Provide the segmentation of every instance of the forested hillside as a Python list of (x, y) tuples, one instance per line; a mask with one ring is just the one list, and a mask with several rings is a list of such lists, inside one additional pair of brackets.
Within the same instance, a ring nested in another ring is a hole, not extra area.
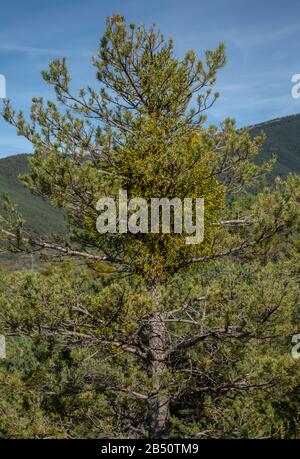
[[(0, 193), (2, 198), (3, 193), (7, 193), (13, 202), (17, 204), (20, 211), (26, 220), (28, 226), (40, 234), (50, 234), (54, 232), (61, 232), (64, 227), (64, 222), (63, 213), (59, 210), (54, 208), (47, 202), (38, 196), (34, 196), (23, 186), (18, 177), (25, 174), (29, 171), (28, 155), (18, 155), (0, 159)], [(1, 201), (0, 208), (1, 210)]]
[(252, 133), (256, 135), (263, 130), (266, 136), (263, 146), (262, 154), (258, 157), (259, 161), (264, 161), (270, 158), (274, 153), (277, 157), (277, 163), (270, 175), (271, 179), (278, 175), (285, 177), (290, 172), (300, 173), (300, 114), (275, 119), (264, 123), (258, 124), (252, 127)]

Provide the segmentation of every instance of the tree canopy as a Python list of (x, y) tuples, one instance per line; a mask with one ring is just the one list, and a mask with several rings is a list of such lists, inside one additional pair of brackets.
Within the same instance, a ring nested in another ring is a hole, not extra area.
[[(68, 233), (47, 238), (26, 232), (20, 212), (7, 198), (1, 225), (2, 249), (20, 253), (41, 251), (44, 257), (68, 258), (61, 265), (45, 266), (38, 272), (1, 273), (0, 304), (3, 330), (8, 337), (22, 336), (31, 360), (19, 371), (21, 356), (14, 368), (15, 394), (4, 386), (4, 404), (13, 399), (10, 417), (0, 428), (5, 435), (11, 435), (11, 423), (28, 416), (37, 397), (39, 406), (33, 426), (25, 423), (27, 436), (76, 436), (155, 438), (181, 437), (206, 438), (296, 436), (299, 413), (295, 396), (299, 382), (299, 365), (291, 356), (290, 339), (298, 327), (293, 318), (299, 297), (299, 176), (291, 175), (285, 180), (277, 179), (273, 188), (264, 186), (264, 177), (275, 161), (258, 166), (254, 161), (261, 148), (263, 134), (253, 138), (247, 129), (238, 129), (233, 120), (227, 119), (219, 126), (209, 125), (205, 113), (220, 95), (213, 91), (218, 71), (225, 63), (224, 45), (206, 53), (203, 62), (190, 50), (182, 59), (175, 56), (172, 40), (166, 40), (158, 29), (127, 24), (121, 15), (107, 18), (105, 31), (93, 62), (96, 72), (96, 86), (73, 90), (65, 59), (53, 61), (42, 75), (56, 95), (57, 102), (34, 98), (29, 120), (20, 112), (15, 112), (9, 101), (5, 102), (3, 117), (34, 145), (30, 174), (21, 180), (29, 189), (66, 210)], [(120, 189), (126, 190), (129, 198), (203, 198), (205, 205), (205, 232), (202, 244), (186, 245), (185, 234), (118, 233), (98, 234), (96, 227), (98, 198), (105, 196), (117, 198)], [(4, 375), (11, 364), (9, 360), (3, 367)]]

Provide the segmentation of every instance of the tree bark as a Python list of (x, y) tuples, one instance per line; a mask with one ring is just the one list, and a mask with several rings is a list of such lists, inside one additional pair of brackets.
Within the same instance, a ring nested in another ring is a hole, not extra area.
[(149, 321), (150, 325), (149, 341), (150, 355), (150, 364), (149, 371), (150, 375), (153, 379), (153, 392), (148, 399), (150, 423), (149, 438), (158, 439), (168, 438), (169, 429), (170, 407), (170, 398), (162, 386), (162, 379), (167, 369), (166, 354), (165, 352), (166, 336), (165, 324), (161, 313), (158, 312), (153, 315)]

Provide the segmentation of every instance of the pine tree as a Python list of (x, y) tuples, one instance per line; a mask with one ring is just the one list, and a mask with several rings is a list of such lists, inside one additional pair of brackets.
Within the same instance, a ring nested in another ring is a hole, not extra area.
[[(205, 112), (219, 97), (213, 90), (217, 72), (225, 63), (224, 45), (206, 53), (204, 64), (191, 50), (181, 59), (175, 57), (172, 40), (167, 41), (158, 29), (126, 24), (122, 16), (116, 15), (108, 18), (98, 54), (94, 58), (98, 88), (82, 88), (77, 95), (71, 89), (71, 80), (65, 59), (53, 61), (42, 77), (53, 87), (59, 104), (39, 98), (32, 100), (31, 121), (27, 122), (22, 112), (16, 114), (7, 100), (4, 109), (4, 118), (33, 144), (35, 153), (31, 160), (31, 175), (22, 179), (28, 187), (66, 210), (69, 226), (67, 237), (38, 238), (25, 230), (24, 222), (14, 207), (7, 203), (2, 232), (7, 249), (19, 252), (40, 250), (85, 261), (102, 284), (101, 294), (71, 302), (66, 299), (54, 304), (48, 298), (45, 306), (38, 295), (25, 300), (31, 312), (30, 320), (22, 310), (14, 323), (7, 312), (7, 334), (14, 325), (14, 333), (59, 336), (69, 345), (105, 350), (113, 361), (110, 377), (100, 387), (105, 393), (116, 394), (130, 428), (153, 438), (166, 438), (170, 435), (199, 436), (211, 431), (211, 436), (227, 436), (234, 431), (234, 421), (225, 419), (229, 410), (242, 418), (241, 393), (254, 406), (260, 399), (250, 399), (253, 391), (270, 391), (278, 381), (284, 379), (292, 364), (290, 356), (280, 357), (280, 351), (292, 330), (291, 317), (297, 294), (296, 270), (285, 258), (299, 259), (293, 241), (299, 226), (299, 178), (292, 176), (285, 182), (278, 180), (274, 190), (266, 189), (255, 193), (240, 207), (245, 191), (256, 189), (257, 184), (274, 162), (259, 166), (253, 162), (260, 150), (263, 136), (252, 138), (247, 129), (237, 129), (233, 120), (227, 119), (218, 127), (207, 125)], [(106, 195), (118, 199), (119, 189), (127, 191), (128, 199), (135, 198), (203, 198), (205, 205), (205, 232), (202, 244), (187, 245), (184, 234), (119, 233), (99, 234), (96, 228), (98, 199)], [(222, 397), (223, 401), (218, 411), (216, 402)], [(285, 253), (275, 251), (283, 244)], [(137, 416), (130, 416), (129, 407)], [(129, 435), (124, 425), (123, 435)], [(134, 399), (136, 404), (124, 401)], [(263, 423), (256, 428), (263, 430)], [(232, 396), (236, 404), (231, 406)]]

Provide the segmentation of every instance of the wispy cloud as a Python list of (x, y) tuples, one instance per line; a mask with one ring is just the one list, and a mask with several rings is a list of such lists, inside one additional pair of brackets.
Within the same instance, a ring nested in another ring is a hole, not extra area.
[(291, 24), (285, 27), (279, 27), (277, 28), (273, 26), (269, 31), (262, 27), (257, 27), (249, 29), (244, 29), (243, 31), (239, 30), (227, 33), (227, 38), (224, 39), (228, 42), (227, 43), (231, 42), (235, 47), (240, 48), (251, 48), (259, 46), (268, 46), (281, 40), (288, 38), (293, 35), (297, 34), (300, 30), (300, 22), (296, 22), (298, 23)]
[(85, 58), (89, 57), (93, 54), (92, 51), (73, 49), (60, 49), (44, 48), (33, 46), (24, 45), (16, 44), (10, 44), (0, 43), (0, 51), (6, 51), (20, 53), (26, 53), (36, 55), (60, 56), (66, 56), (80, 58)]

